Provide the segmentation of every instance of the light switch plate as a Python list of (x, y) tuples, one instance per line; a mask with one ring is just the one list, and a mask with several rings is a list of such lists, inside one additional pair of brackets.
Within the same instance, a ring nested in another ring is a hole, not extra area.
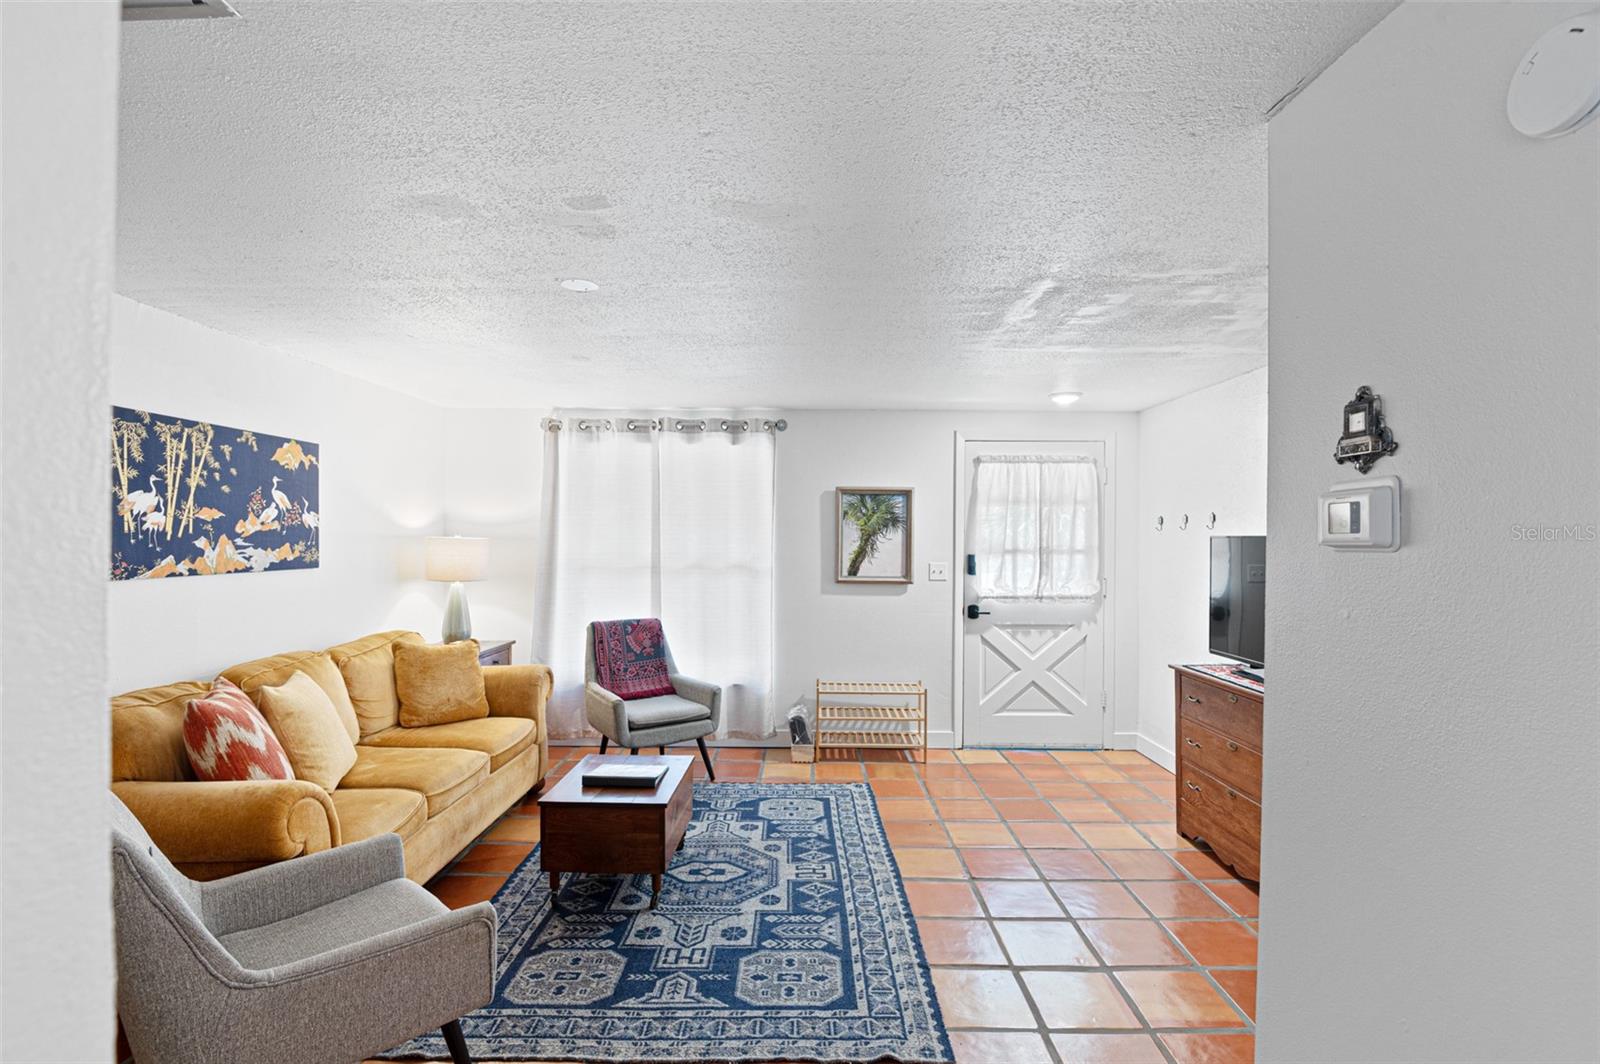
[(947, 581), (949, 578), (949, 568), (948, 563), (929, 563), (928, 578), (931, 581)]

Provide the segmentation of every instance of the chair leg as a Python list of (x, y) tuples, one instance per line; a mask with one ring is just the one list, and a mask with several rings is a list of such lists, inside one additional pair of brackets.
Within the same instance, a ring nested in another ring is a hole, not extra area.
[(605, 754), (607, 750), (609, 741), (607, 736), (602, 735), (599, 746), (599, 754)]
[(666, 751), (666, 746), (658, 746), (658, 754), (665, 757)]
[(709, 780), (715, 782), (715, 776), (707, 746), (703, 737), (697, 737), (696, 741), (698, 745), (701, 756), (704, 762)]
[(637, 755), (639, 751), (639, 747), (631, 747), (629, 750), (629, 756), (633, 756)]
[(452, 1020), (442, 1026), (441, 1031), (448, 1047), (452, 1061), (456, 1064), (473, 1064), (458, 1020)]

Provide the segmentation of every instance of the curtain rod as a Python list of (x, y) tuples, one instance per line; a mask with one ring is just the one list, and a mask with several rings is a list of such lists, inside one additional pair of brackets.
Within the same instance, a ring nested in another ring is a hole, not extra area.
[[(581, 431), (596, 430), (638, 432), (662, 431), (667, 432), (746, 432), (750, 431), (781, 432), (787, 429), (787, 420), (708, 418), (691, 419), (669, 417), (665, 418), (580, 418), (570, 419), (571, 426)], [(547, 416), (540, 424), (546, 431), (557, 432), (567, 427), (569, 420)]]

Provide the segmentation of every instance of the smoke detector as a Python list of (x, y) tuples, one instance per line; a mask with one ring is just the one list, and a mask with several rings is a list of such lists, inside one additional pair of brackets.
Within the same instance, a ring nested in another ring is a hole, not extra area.
[(1592, 121), (1600, 110), (1600, 14), (1591, 12), (1565, 21), (1541, 36), (1523, 57), (1511, 79), (1507, 99), (1507, 115), (1513, 127), (1526, 136), (1544, 139), (1571, 133)]
[(238, 18), (238, 14), (226, 0), (122, 0), (122, 20), (129, 21), (166, 20), (205, 18)]

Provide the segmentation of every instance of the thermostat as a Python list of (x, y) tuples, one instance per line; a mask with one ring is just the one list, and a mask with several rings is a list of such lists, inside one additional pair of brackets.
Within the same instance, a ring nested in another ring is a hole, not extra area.
[(1401, 523), (1401, 492), (1399, 478), (1390, 476), (1334, 485), (1317, 500), (1319, 543), (1339, 550), (1397, 551), (1400, 545)]

